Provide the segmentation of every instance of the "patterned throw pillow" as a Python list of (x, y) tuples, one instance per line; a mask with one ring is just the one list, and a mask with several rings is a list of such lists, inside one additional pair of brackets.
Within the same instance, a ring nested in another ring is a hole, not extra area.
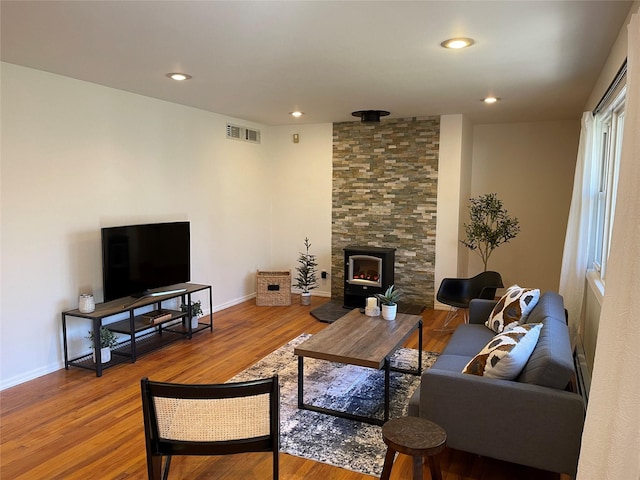
[(494, 307), (485, 325), (496, 333), (502, 333), (506, 327), (512, 323), (521, 324), (525, 323), (527, 317), (539, 300), (540, 294), (540, 290), (520, 287), (516, 284), (508, 288), (506, 292)]
[(509, 327), (502, 333), (495, 336), (463, 369), (462, 373), (508, 380), (513, 380), (519, 375), (529, 359), (537, 343), (542, 325), (538, 323), (536, 324), (515, 325)]

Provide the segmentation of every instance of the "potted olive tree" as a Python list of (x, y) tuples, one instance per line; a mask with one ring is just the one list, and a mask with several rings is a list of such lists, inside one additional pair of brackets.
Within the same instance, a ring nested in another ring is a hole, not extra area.
[(301, 252), (298, 259), (298, 265), (296, 269), (298, 273), (295, 286), (301, 290), (301, 305), (310, 305), (311, 290), (318, 287), (317, 278), (317, 265), (316, 256), (309, 253), (309, 251), (311, 244), (306, 236), (304, 245), (305, 243), (306, 252)]
[(381, 303), (381, 309), (382, 317), (386, 320), (395, 320), (397, 313), (397, 300), (401, 297), (401, 292), (392, 285), (387, 288), (384, 294), (375, 294), (375, 295)]
[[(111, 349), (117, 345), (117, 338), (114, 332), (108, 329), (101, 325), (99, 334), (100, 338), (101, 356), (101, 363), (108, 363), (111, 359)], [(89, 335), (87, 337), (91, 342), (91, 348), (94, 349), (94, 335), (93, 331), (88, 331)], [(93, 360), (95, 364), (96, 362), (95, 350), (93, 353)]]
[(516, 237), (520, 229), (518, 219), (510, 217), (496, 193), (489, 193), (470, 199), (471, 204), (469, 208), (470, 218), (470, 224), (464, 224), (466, 239), (459, 241), (482, 258), (484, 268), (487, 272), (487, 263), (493, 251), (499, 246)]

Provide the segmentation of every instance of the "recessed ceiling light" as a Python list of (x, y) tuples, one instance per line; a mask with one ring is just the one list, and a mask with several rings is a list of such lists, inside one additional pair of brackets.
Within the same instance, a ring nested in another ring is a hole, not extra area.
[(290, 112), (290, 115), (296, 118), (299, 118), (304, 115), (304, 113), (300, 111), (292, 111), (294, 112)]
[(470, 38), (452, 38), (441, 42), (441, 46), (448, 49), (462, 49), (471, 46), (476, 42)]
[(167, 73), (166, 76), (172, 79), (177, 81), (181, 81), (188, 80), (192, 78), (192, 76), (188, 74), (176, 72), (172, 72), (174, 73)]
[(484, 97), (483, 101), (488, 104), (492, 104), (497, 102), (500, 98), (499, 97), (489, 96), (485, 98)]

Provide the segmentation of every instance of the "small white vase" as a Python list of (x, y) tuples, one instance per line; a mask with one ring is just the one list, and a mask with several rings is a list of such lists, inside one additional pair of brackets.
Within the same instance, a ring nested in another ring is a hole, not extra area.
[[(110, 362), (111, 358), (111, 349), (108, 347), (103, 347), (105, 348), (101, 348), (101, 363), (106, 363)], [(92, 353), (93, 357), (93, 362), (97, 364), (96, 360), (95, 351)]]
[(198, 322), (199, 318), (198, 316), (194, 316), (192, 317), (191, 318), (191, 326), (192, 330), (197, 328), (199, 324)]
[(311, 301), (311, 293), (309, 292), (307, 293), (301, 293), (300, 302), (301, 300), (301, 305), (310, 305)]
[(397, 304), (391, 305), (382, 304), (382, 316), (385, 320), (389, 320), (390, 321), (395, 320), (397, 313)]

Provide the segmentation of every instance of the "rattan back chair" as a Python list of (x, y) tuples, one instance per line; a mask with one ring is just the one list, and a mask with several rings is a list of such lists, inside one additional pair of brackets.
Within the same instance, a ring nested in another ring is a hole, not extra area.
[(245, 452), (273, 452), (273, 479), (279, 478), (279, 391), (278, 376), (270, 378), (237, 383), (190, 385), (149, 381), (148, 377), (141, 380), (141, 387), (147, 458), (149, 480), (167, 479), (172, 455), (224, 455)]

